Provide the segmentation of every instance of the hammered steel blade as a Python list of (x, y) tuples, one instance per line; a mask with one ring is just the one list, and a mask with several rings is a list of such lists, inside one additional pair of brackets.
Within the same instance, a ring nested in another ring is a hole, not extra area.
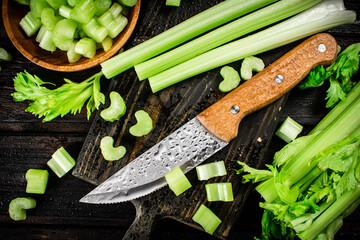
[(148, 150), (112, 176), (80, 200), (80, 202), (89, 203), (115, 203), (127, 201), (144, 196), (166, 185), (165, 174), (169, 172), (173, 169), (179, 166), (186, 173), (218, 151), (229, 143), (218, 138), (208, 131), (199, 121), (196, 117), (195, 117), (170, 135)]

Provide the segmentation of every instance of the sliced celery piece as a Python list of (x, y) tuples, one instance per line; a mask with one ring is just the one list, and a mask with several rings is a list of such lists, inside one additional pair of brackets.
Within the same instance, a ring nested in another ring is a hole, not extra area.
[(63, 176), (75, 166), (75, 161), (66, 150), (62, 147), (61, 147), (53, 154), (51, 159), (47, 162), (47, 164), (60, 179)]
[(138, 0), (117, 0), (120, 4), (125, 6), (132, 7), (136, 5), (137, 1)]
[(59, 9), (61, 6), (66, 5), (67, 1), (68, 0), (46, 0), (50, 6), (54, 9)]
[(221, 221), (210, 209), (205, 206), (206, 205), (201, 204), (201, 205), (192, 218), (193, 220), (194, 221), (201, 225), (207, 233), (212, 234), (217, 228), (220, 225)]
[(110, 12), (108, 11), (106, 12), (98, 18), (98, 22), (103, 26), (107, 28), (109, 32), (109, 37), (114, 38), (125, 28), (128, 22), (128, 19), (122, 15), (120, 13), (118, 17), (114, 18)]
[(64, 5), (60, 7), (59, 10), (59, 15), (67, 19), (71, 18), (70, 17), (70, 14), (72, 10), (73, 9), (68, 6)]
[(3, 48), (0, 48), (0, 61), (10, 61), (12, 60), (12, 56), (8, 51)]
[(125, 102), (118, 92), (112, 91), (109, 96), (110, 98), (110, 106), (107, 108), (101, 111), (100, 115), (104, 120), (112, 122), (118, 120), (125, 114), (126, 110), (126, 104)]
[(74, 42), (74, 38), (77, 27), (77, 23), (74, 21), (70, 19), (63, 19), (59, 21), (58, 21), (54, 28), (52, 35), (53, 41), (54, 43), (60, 50), (67, 51), (71, 48)]
[(168, 6), (174, 6), (179, 7), (181, 2), (181, 0), (166, 0), (166, 3), (164, 3)]
[(232, 184), (229, 182), (225, 182), (227, 183), (213, 183), (207, 184), (205, 185), (207, 196), (208, 201), (212, 202), (213, 201), (221, 201), (228, 202), (233, 201), (233, 195)]
[(30, 9), (34, 16), (39, 18), (41, 17), (41, 13), (44, 8), (46, 8), (50, 7), (46, 0), (30, 0), (29, 7), (30, 5)]
[(20, 26), (24, 31), (28, 37), (35, 35), (40, 28), (41, 26), (41, 20), (38, 16), (37, 18), (32, 11), (30, 11), (22, 18), (19, 24)]
[(102, 41), (102, 42), (101, 44), (103, 49), (105, 52), (109, 50), (113, 45), (113, 40), (111, 38), (107, 37)]
[(219, 85), (219, 90), (223, 92), (228, 92), (236, 88), (239, 84), (241, 80), (238, 72), (233, 68), (229, 66), (225, 66), (221, 68), (220, 74), (223, 78), (223, 80)]
[(30, 4), (30, 0), (13, 0), (16, 2), (23, 5), (29, 5)]
[(82, 0), (67, 0), (68, 4), (72, 7), (73, 7), (81, 1)]
[(191, 59), (177, 65), (154, 76), (149, 78), (149, 82), (153, 91), (156, 92), (174, 84), (196, 75), (241, 59), (273, 49), (325, 30), (347, 23), (353, 22), (357, 15), (352, 11), (348, 11), (336, 6), (332, 7), (326, 7), (329, 1), (323, 1), (311, 8), (293, 17), (271, 27), (241, 39), (237, 40), (201, 54)]
[(113, 144), (114, 144), (114, 140), (112, 137), (108, 136), (102, 138), (100, 144), (100, 146), (101, 152), (105, 160), (110, 161), (116, 161), (122, 158), (126, 153), (126, 148), (123, 146), (114, 147)]
[(94, 0), (94, 4), (96, 9), (95, 16), (99, 16), (101, 15), (105, 12), (111, 7), (112, 1), (110, 0)]
[(83, 24), (87, 24), (94, 16), (96, 12), (96, 8), (94, 4), (93, 0), (81, 0), (75, 5), (70, 14), (70, 18), (78, 22)]
[(240, 73), (241, 77), (243, 80), (247, 80), (251, 78), (253, 74), (253, 70), (255, 72), (259, 72), (263, 70), (265, 66), (264, 61), (263, 63), (262, 59), (252, 56), (248, 57), (246, 57), (243, 61), (241, 65)]
[(294, 140), (302, 130), (303, 128), (303, 126), (298, 123), (288, 116), (279, 128), (275, 134), (283, 140), (287, 142), (288, 143)]
[(122, 11), (122, 6), (117, 3), (114, 3), (108, 10), (114, 18), (117, 18)]
[(48, 51), (53, 52), (56, 50), (56, 46), (53, 41), (52, 38), (52, 32), (46, 30), (46, 31), (43, 36), (39, 44), (40, 48), (41, 48)]
[(92, 18), (89, 22), (88, 24), (82, 25), (82, 28), (86, 35), (94, 40), (98, 43), (100, 43), (107, 37), (108, 33), (108, 32), (107, 28), (104, 27), (99, 24), (95, 19), (96, 18)]
[(26, 173), (25, 177), (27, 181), (26, 192), (27, 193), (43, 194), (45, 193), (48, 181), (49, 174), (47, 170), (37, 169), (29, 169)]
[[(101, 64), (102, 71), (107, 78), (111, 78), (140, 63), (164, 52), (182, 43), (216, 27), (232, 20), (251, 11), (269, 4), (277, 0), (258, 0), (254, 1), (240, 0), (233, 0), (231, 1), (224, 1), (196, 15), (158, 35), (112, 58), (106, 61)], [(251, 9), (243, 7), (249, 3), (252, 5)], [(194, 51), (194, 47), (190, 52)]]
[(67, 51), (67, 55), (69, 63), (73, 63), (79, 60), (80, 60), (80, 59), (82, 55), (75, 52), (75, 47), (76, 43), (73, 43), (72, 47)]
[(177, 167), (165, 175), (165, 178), (168, 184), (170, 189), (174, 192), (176, 196), (178, 196), (182, 193), (186, 191), (188, 189), (192, 187), (192, 186), (188, 179), (180, 168), (181, 167)]
[(148, 113), (142, 110), (138, 110), (140, 111), (135, 112), (135, 117), (137, 121), (137, 123), (131, 127), (130, 127), (129, 131), (131, 135), (138, 137), (140, 137), (144, 136), (148, 134), (152, 131), (153, 127), (153, 122), (151, 118)]
[(227, 174), (227, 172), (225, 166), (224, 161), (217, 161), (210, 163), (201, 165), (196, 167), (196, 170), (198, 178), (200, 181), (207, 180), (214, 177), (223, 176)]
[(94, 40), (89, 38), (81, 38), (76, 44), (74, 50), (76, 53), (80, 54), (85, 57), (90, 58), (94, 57), (96, 53), (96, 44)]
[(23, 220), (27, 219), (26, 218), (26, 210), (28, 209), (32, 209), (36, 207), (36, 202), (33, 198), (27, 197), (21, 197), (13, 199), (11, 202), (10, 202), (8, 211), (9, 213), (10, 218), (16, 221)]
[(44, 8), (41, 14), (41, 22), (44, 27), (49, 31), (53, 31), (54, 27), (55, 27), (56, 23), (62, 19), (63, 18), (59, 16), (55, 16), (55, 12), (54, 11), (52, 8)]

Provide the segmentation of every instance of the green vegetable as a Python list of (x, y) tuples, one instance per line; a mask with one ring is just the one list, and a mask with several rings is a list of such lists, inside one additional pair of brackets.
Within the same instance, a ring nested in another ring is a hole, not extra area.
[(29, 5), (30, 4), (30, 0), (13, 0), (16, 2), (23, 5)]
[(137, 121), (137, 123), (131, 127), (130, 127), (129, 131), (133, 136), (140, 137), (144, 136), (148, 134), (152, 131), (153, 127), (153, 123), (151, 118), (148, 113), (142, 110), (138, 110), (140, 111), (135, 112), (135, 117)]
[(47, 162), (47, 164), (59, 178), (63, 177), (66, 173), (70, 171), (75, 165), (75, 161), (67, 151), (62, 147), (61, 147), (53, 154), (51, 159)]
[(360, 109), (360, 82), (351, 91), (348, 96), (349, 102), (340, 102), (313, 130), (310, 135), (296, 139), (281, 150), (279, 155), (274, 157), (273, 166), (268, 165), (268, 170), (256, 170), (242, 163), (240, 164), (246, 167), (238, 172), (248, 172), (248, 175), (243, 176), (243, 181), (251, 181), (260, 183), (256, 188), (265, 200), (259, 206), (265, 209), (262, 221), (263, 235), (264, 240), (273, 237), (280, 239), (292, 239), (296, 235), (302, 239), (326, 239), (333, 237), (341, 226), (343, 217), (347, 216), (360, 204), (360, 117), (358, 113)]
[(223, 92), (228, 92), (236, 88), (239, 84), (241, 80), (238, 72), (233, 68), (229, 66), (225, 66), (221, 68), (220, 74), (223, 78), (223, 80), (219, 85), (219, 90)]
[(110, 8), (108, 10), (114, 18), (118, 17), (121, 14), (122, 10), (122, 6), (116, 3), (112, 4)]
[(269, 4), (277, 0), (258, 0), (254, 1), (238, 0), (232, 0), (228, 1), (224, 1), (196, 15), (158, 35), (106, 61), (101, 64), (102, 70), (106, 78), (111, 78), (140, 63), (164, 52), (178, 45), (207, 31), (223, 24), (249, 12), (249, 7), (244, 10), (244, 6), (251, 5), (250, 9), (254, 10)]
[(216, 201), (222, 201), (226, 202), (233, 201), (233, 195), (232, 184), (229, 182), (225, 182), (227, 183), (214, 183), (206, 184), (205, 186), (207, 195), (207, 199), (209, 202)]
[(19, 24), (28, 37), (30, 37), (36, 34), (36, 32), (40, 29), (41, 25), (41, 20), (40, 18), (35, 16), (35, 14), (31, 11), (30, 11), (22, 18)]
[(174, 6), (179, 7), (181, 2), (181, 0), (166, 0), (166, 3), (164, 3), (168, 6)]
[(263, 70), (265, 66), (264, 61), (263, 63), (262, 59), (252, 56), (245, 58), (242, 63), (240, 73), (241, 77), (243, 80), (247, 80), (251, 78), (252, 76), (253, 71), (255, 72), (259, 72)]
[(56, 46), (53, 41), (52, 34), (52, 32), (45, 30), (41, 39), (39, 43), (39, 46), (43, 49), (48, 51), (53, 52), (56, 50)]
[(96, 53), (96, 44), (94, 40), (90, 38), (82, 38), (75, 44), (74, 51), (79, 54), (80, 54), (85, 57), (90, 58), (94, 57)]
[(102, 137), (100, 144), (100, 146), (101, 152), (105, 160), (110, 161), (115, 161), (121, 159), (126, 153), (126, 148), (123, 146), (113, 147), (114, 141), (113, 137), (107, 136), (103, 138)]
[(68, 4), (72, 7), (73, 7), (81, 1), (82, 0), (67, 0)]
[(288, 143), (294, 140), (302, 130), (303, 128), (303, 126), (299, 124), (291, 118), (288, 116), (282, 124), (275, 134), (282, 139)]
[(68, 0), (46, 0), (50, 6), (54, 9), (59, 9), (61, 6), (66, 5), (67, 1)]
[(108, 30), (105, 27), (101, 26), (100, 25), (93, 17), (88, 23), (82, 26), (83, 31), (85, 32), (87, 36), (88, 36), (97, 42), (100, 43), (106, 38), (108, 34)]
[(75, 21), (83, 24), (87, 24), (94, 16), (96, 12), (96, 8), (94, 3), (93, 0), (80, 0), (80, 1), (76, 3), (70, 14), (70, 18)]
[(82, 55), (75, 52), (75, 49), (76, 43), (74, 42), (71, 47), (67, 52), (67, 55), (69, 63), (73, 63), (79, 60), (80, 60), (80, 59)]
[(70, 14), (72, 10), (72, 8), (68, 7), (70, 6), (64, 5), (60, 7), (59, 10), (59, 15), (67, 19), (71, 18), (70, 17)]
[(94, 4), (96, 9), (95, 16), (99, 16), (103, 14), (105, 12), (111, 7), (112, 3), (112, 1), (110, 0), (94, 0)]
[(352, 11), (345, 11), (342, 1), (327, 0), (323, 1), (311, 8), (289, 19), (257, 33), (206, 52), (198, 56), (177, 65), (154, 76), (149, 78), (149, 82), (153, 92), (157, 92), (167, 87), (196, 75), (215, 68), (228, 64), (232, 62), (276, 48), (305, 37), (340, 25), (354, 21), (356, 14)]
[(80, 83), (73, 82), (65, 78), (65, 84), (58, 88), (50, 90), (42, 85), (51, 84), (51, 83), (44, 82), (36, 76), (33, 76), (26, 71), (24, 72), (18, 73), (14, 80), (14, 85), (15, 91), (12, 95), (15, 101), (23, 101), (28, 100), (32, 101), (26, 111), (34, 114), (40, 117), (44, 117), (43, 122), (49, 121), (59, 116), (64, 116), (70, 112), (74, 114), (80, 111), (87, 100), (87, 116), (90, 117), (92, 111), (99, 108), (100, 104), (105, 102), (105, 96), (100, 91), (100, 85), (99, 81), (102, 75), (98, 73), (92, 76), (86, 80)]
[(193, 220), (194, 221), (201, 225), (207, 233), (212, 234), (217, 228), (220, 225), (221, 221), (210, 209), (205, 206), (206, 205), (201, 204), (199, 208), (196, 212), (192, 218)]
[(115, 19), (113, 16), (111, 12), (107, 11), (102, 15), (98, 18), (98, 20), (99, 24), (106, 28), (108, 31), (108, 33), (109, 37), (113, 38), (117, 36), (126, 26), (128, 22), (128, 19), (122, 15), (120, 13)]
[(30, 0), (29, 7), (30, 5), (30, 10), (32, 13), (34, 17), (40, 18), (41, 16), (42, 10), (46, 8), (50, 7), (50, 6), (46, 0)]
[(217, 161), (210, 163), (201, 165), (196, 167), (196, 170), (198, 178), (200, 181), (207, 180), (214, 177), (223, 176), (227, 174), (227, 172), (225, 166), (224, 161)]
[(110, 98), (110, 106), (107, 108), (101, 111), (100, 116), (106, 121), (110, 121), (112, 122), (118, 120), (125, 114), (126, 110), (126, 104), (125, 102), (118, 92), (116, 92), (112, 91), (109, 96)]
[(25, 177), (27, 181), (26, 192), (29, 193), (44, 194), (47, 186), (49, 174), (47, 170), (35, 169), (29, 169), (26, 173)]
[(14, 221), (25, 220), (26, 218), (26, 210), (35, 208), (36, 206), (36, 201), (33, 199), (29, 197), (20, 197), (12, 200), (9, 205), (9, 209), (8, 211), (11, 219), (16, 220)]
[(49, 31), (53, 31), (55, 26), (57, 22), (61, 20), (62, 18), (58, 16), (55, 16), (55, 13), (53, 9), (51, 8), (44, 8), (41, 14), (41, 22), (44, 27)]
[(105, 53), (107, 51), (113, 46), (113, 40), (111, 38), (107, 37), (101, 42), (102, 46), (103, 49)]
[(317, 87), (322, 85), (325, 80), (329, 79), (330, 85), (325, 100), (328, 100), (326, 104), (326, 108), (331, 108), (335, 106), (340, 100), (345, 102), (346, 97), (349, 92), (356, 84), (356, 82), (351, 81), (351, 77), (355, 75), (358, 71), (359, 67), (360, 55), (360, 43), (356, 43), (351, 45), (339, 54), (334, 63), (326, 69), (322, 66), (317, 66), (312, 70), (307, 78), (303, 80), (299, 86), (300, 89), (304, 89), (312, 87)]
[(58, 21), (55, 26), (53, 30), (52, 37), (54, 43), (60, 50), (67, 51), (71, 48), (75, 40), (74, 39), (77, 28), (77, 23), (74, 21), (70, 19), (63, 19), (59, 21)]
[(119, 3), (125, 6), (132, 7), (136, 5), (137, 1), (138, 0), (118, 0)]
[(6, 49), (2, 48), (0, 48), (0, 61), (10, 61), (12, 60), (12, 56)]
[(165, 178), (168, 184), (170, 189), (174, 192), (176, 196), (178, 196), (182, 193), (184, 192), (192, 186), (191, 184), (183, 172), (180, 168), (181, 167), (177, 167), (165, 175)]

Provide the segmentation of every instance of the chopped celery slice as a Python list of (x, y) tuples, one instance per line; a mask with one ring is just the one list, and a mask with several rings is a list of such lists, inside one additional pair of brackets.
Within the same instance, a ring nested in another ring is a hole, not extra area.
[(108, 32), (107, 28), (104, 27), (99, 24), (95, 19), (96, 18), (92, 18), (87, 24), (81, 26), (86, 35), (94, 40), (98, 43), (100, 43), (107, 37), (108, 33)]
[(10, 61), (12, 60), (12, 56), (8, 51), (3, 48), (0, 48), (0, 61)]
[(188, 189), (192, 187), (192, 186), (188, 179), (180, 168), (181, 167), (177, 167), (165, 175), (165, 178), (168, 184), (170, 189), (174, 192), (176, 196), (178, 196), (182, 193), (186, 191)]
[(282, 139), (288, 143), (294, 140), (302, 130), (303, 128), (303, 126), (298, 123), (288, 116), (284, 122), (282, 124), (278, 130), (275, 134)]
[(53, 170), (56, 175), (60, 178), (63, 176), (75, 166), (75, 161), (66, 150), (62, 147), (61, 147), (53, 154), (51, 159), (47, 162), (47, 165)]
[(131, 127), (130, 127), (129, 131), (133, 136), (140, 137), (144, 136), (151, 132), (153, 128), (153, 123), (151, 118), (148, 113), (142, 110), (138, 110), (140, 111), (135, 112), (135, 117), (137, 121), (137, 123)]
[(10, 202), (8, 211), (9, 213), (10, 218), (16, 221), (23, 220), (27, 219), (26, 218), (26, 211), (27, 209), (31, 209), (36, 207), (36, 202), (33, 198), (27, 197), (21, 197), (13, 199), (11, 202)]
[(219, 176), (223, 176), (227, 174), (227, 172), (225, 166), (224, 161), (218, 161), (210, 163), (201, 165), (196, 167), (196, 170), (198, 178), (200, 181), (207, 180), (211, 178)]
[(113, 144), (114, 144), (114, 140), (112, 137), (108, 136), (102, 138), (100, 144), (100, 146), (101, 152), (105, 160), (110, 161), (115, 161), (121, 159), (126, 153), (126, 148), (123, 146), (114, 147)]
[(16, 2), (23, 5), (29, 5), (30, 4), (30, 0), (13, 0)]
[(41, 27), (38, 32), (35, 40), (40, 43), (42, 39), (43, 38), (45, 33), (46, 33), (47, 29), (46, 30), (45, 26), (41, 26)]
[(25, 177), (27, 181), (26, 192), (27, 193), (43, 194), (45, 193), (48, 181), (49, 174), (47, 170), (37, 169), (29, 169), (26, 173)]
[(73, 9), (68, 6), (64, 5), (65, 6), (61, 6), (59, 9), (59, 15), (67, 19), (71, 18), (70, 17), (70, 14), (72, 10)]
[(125, 6), (132, 7), (136, 5), (137, 1), (138, 0), (117, 0), (119, 3)]
[(192, 218), (193, 220), (194, 221), (201, 225), (207, 233), (212, 234), (217, 228), (220, 225), (221, 221), (210, 209), (205, 206), (206, 205), (201, 204), (201, 205)]
[(69, 63), (73, 63), (77, 61), (81, 58), (82, 55), (75, 52), (75, 47), (76, 43), (73, 43), (72, 47), (67, 51), (67, 56)]
[(46, 31), (43, 36), (43, 37), (40, 42), (39, 45), (42, 49), (52, 52), (54, 52), (56, 50), (56, 46), (53, 41), (52, 38), (52, 32), (46, 30)]
[(219, 90), (223, 92), (228, 92), (236, 88), (239, 84), (241, 80), (238, 72), (233, 68), (229, 66), (225, 66), (221, 68), (220, 74), (223, 78), (223, 80), (219, 85)]
[(113, 45), (113, 40), (111, 38), (107, 37), (101, 42), (102, 47), (105, 52), (109, 50)]
[(36, 34), (36, 32), (40, 29), (41, 25), (41, 20), (38, 16), (37, 18), (32, 11), (30, 11), (22, 18), (19, 24), (20, 26), (24, 31), (28, 37), (30, 37)]
[(117, 3), (114, 3), (108, 10), (114, 18), (117, 18), (122, 11), (122, 6)]
[(96, 44), (94, 40), (89, 38), (81, 38), (76, 44), (74, 50), (76, 53), (80, 54), (85, 57), (90, 58), (94, 57), (96, 53)]
[(100, 115), (104, 120), (112, 122), (118, 120), (125, 114), (126, 110), (126, 106), (125, 102), (118, 92), (112, 91), (109, 96), (110, 98), (110, 106), (107, 108), (101, 111)]
[(164, 3), (168, 6), (174, 6), (179, 7), (181, 2), (181, 0), (166, 0), (166, 3)]
[(35, 15), (34, 16), (39, 18), (41, 17), (41, 13), (44, 8), (46, 8), (50, 7), (50, 6), (46, 0), (30, 0), (30, 4), (29, 4), (31, 12)]
[(232, 184), (229, 182), (225, 182), (227, 183), (213, 183), (207, 184), (205, 185), (207, 196), (208, 201), (212, 202), (213, 201), (222, 201), (226, 202), (233, 201), (233, 195)]
[(105, 12), (111, 7), (112, 1), (110, 0), (94, 0), (94, 4), (96, 9), (95, 16), (99, 16), (101, 15)]
[(61, 6), (66, 5), (67, 1), (68, 0), (46, 0), (50, 6), (54, 9), (59, 9)]
[(264, 61), (263, 63), (262, 59), (252, 56), (245, 58), (242, 63), (240, 72), (242, 80), (247, 80), (251, 78), (253, 74), (253, 70), (255, 72), (259, 72), (263, 70), (265, 66)]
[(73, 7), (81, 1), (82, 0), (67, 0), (68, 4), (72, 7)]
[(98, 21), (100, 24), (108, 29), (109, 35), (111, 38), (115, 38), (126, 26), (128, 22), (128, 20), (127, 18), (120, 14), (115, 19), (109, 11), (108, 11), (106, 12), (98, 18)]
[(70, 14), (70, 18), (78, 22), (83, 24), (87, 24), (94, 16), (96, 12), (96, 8), (94, 4), (93, 0), (81, 0), (75, 5)]
[(54, 43), (60, 50), (67, 51), (71, 48), (74, 42), (74, 38), (77, 27), (77, 23), (74, 21), (70, 19), (63, 19), (59, 21), (58, 21), (54, 28), (52, 35), (53, 41)]
[(55, 13), (53, 9), (51, 8), (44, 8), (41, 14), (41, 22), (44, 27), (49, 31), (53, 31), (54, 28), (57, 22), (62, 19), (61, 17), (57, 16), (55, 16)]

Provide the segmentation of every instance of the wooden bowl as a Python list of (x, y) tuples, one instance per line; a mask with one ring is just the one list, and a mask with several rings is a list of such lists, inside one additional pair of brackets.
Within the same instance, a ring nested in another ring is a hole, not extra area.
[(90, 59), (82, 57), (79, 61), (72, 63), (68, 63), (66, 52), (57, 49), (54, 53), (41, 49), (35, 40), (36, 36), (28, 38), (19, 25), (20, 20), (24, 17), (29, 10), (29, 6), (25, 6), (16, 3), (12, 0), (3, 0), (2, 5), (2, 15), (5, 28), (10, 39), (17, 49), (27, 58), (38, 65), (48, 69), (64, 72), (73, 72), (88, 69), (98, 65), (118, 52), (124, 45), (130, 37), (136, 25), (139, 16), (141, 0), (138, 0), (136, 5), (131, 10), (128, 17), (129, 21), (128, 24), (122, 32), (113, 40), (114, 42), (112, 48), (106, 52), (102, 50), (98, 50), (96, 55)]

